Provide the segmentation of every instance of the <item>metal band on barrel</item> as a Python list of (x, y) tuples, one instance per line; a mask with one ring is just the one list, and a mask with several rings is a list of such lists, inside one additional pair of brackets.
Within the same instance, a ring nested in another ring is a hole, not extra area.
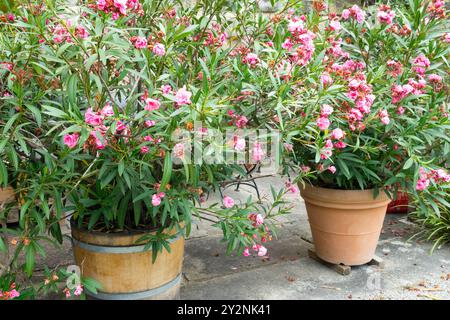
[(132, 293), (108, 293), (98, 292), (97, 294), (87, 291), (88, 295), (94, 298), (104, 300), (137, 300), (149, 298), (166, 292), (170, 289), (179, 284), (181, 280), (181, 272), (176, 278), (165, 284), (159, 287), (150, 290)]

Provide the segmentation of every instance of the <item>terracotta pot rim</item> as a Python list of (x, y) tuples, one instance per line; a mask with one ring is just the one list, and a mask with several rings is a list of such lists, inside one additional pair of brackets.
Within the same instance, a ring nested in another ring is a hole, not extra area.
[(353, 210), (370, 209), (385, 206), (390, 202), (389, 197), (381, 190), (376, 198), (373, 197), (373, 189), (361, 190), (346, 190), (327, 188), (316, 187), (312, 185), (308, 184), (303, 185), (299, 183), (300, 194), (304, 200), (312, 204), (323, 207), (340, 209)]

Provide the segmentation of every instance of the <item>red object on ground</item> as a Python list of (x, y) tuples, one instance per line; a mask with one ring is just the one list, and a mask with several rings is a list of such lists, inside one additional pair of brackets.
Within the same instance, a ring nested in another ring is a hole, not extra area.
[(387, 208), (387, 213), (407, 213), (408, 211), (408, 193), (398, 192), (397, 197), (397, 199), (390, 202)]

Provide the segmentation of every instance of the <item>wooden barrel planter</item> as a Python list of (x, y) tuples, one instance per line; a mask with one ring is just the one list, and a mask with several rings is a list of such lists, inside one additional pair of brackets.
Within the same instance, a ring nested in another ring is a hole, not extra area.
[[(143, 236), (144, 232), (132, 232), (109, 233), (95, 232), (79, 229), (72, 223), (72, 243), (76, 264), (81, 268), (81, 274), (85, 277), (91, 278), (99, 282), (102, 286), (98, 293), (86, 292), (90, 298), (105, 300), (160, 300), (179, 299), (182, 266), (184, 253), (184, 238), (181, 234), (169, 241), (171, 253), (164, 249), (163, 252), (159, 252), (156, 261), (152, 264), (152, 249), (144, 251), (144, 245), (136, 245), (136, 241)], [(176, 230), (172, 230), (170, 234), (176, 234)]]

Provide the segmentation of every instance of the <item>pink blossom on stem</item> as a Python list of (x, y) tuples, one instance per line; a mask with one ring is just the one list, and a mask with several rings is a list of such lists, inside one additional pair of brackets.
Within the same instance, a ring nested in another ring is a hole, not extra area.
[(263, 257), (267, 255), (267, 248), (265, 248), (265, 247), (261, 245), (258, 250), (258, 256)]
[(242, 255), (245, 257), (247, 257), (251, 255), (251, 254), (248, 247), (246, 247), (243, 252)]
[(178, 143), (174, 146), (173, 151), (174, 156), (180, 159), (183, 159), (185, 154), (184, 146), (183, 143)]
[(229, 196), (225, 196), (223, 199), (223, 203), (226, 209), (227, 208), (232, 208), (235, 204), (234, 200), (230, 197)]
[(85, 121), (86, 123), (94, 126), (98, 126), (102, 124), (103, 122), (102, 116), (101, 116), (96, 113), (92, 111), (92, 108), (88, 108), (85, 114)]
[(345, 135), (344, 131), (339, 128), (337, 128), (333, 130), (331, 136), (333, 139), (338, 140), (342, 139)]
[(164, 56), (166, 52), (165, 50), (165, 46), (164, 45), (160, 43), (156, 43), (153, 47), (152, 51), (155, 55), (160, 56)]
[(149, 98), (148, 97), (145, 101), (145, 104), (144, 109), (147, 111), (151, 111), (158, 110), (160, 108), (161, 104), (158, 100), (153, 99)]
[(83, 290), (83, 289), (81, 285), (77, 285), (76, 290), (75, 288), (74, 295), (76, 296), (80, 296), (82, 294)]
[(79, 140), (79, 134), (77, 133), (73, 133), (75, 134), (66, 134), (64, 137), (64, 144), (68, 146), (68, 147), (72, 149), (73, 148), (76, 146)]
[(192, 93), (186, 90), (186, 86), (184, 86), (178, 90), (175, 96), (175, 100), (177, 105), (179, 106), (189, 104), (191, 104), (191, 100), (190, 99), (192, 95)]
[(324, 117), (319, 117), (316, 122), (318, 127), (322, 131), (326, 130), (330, 125), (330, 122), (328, 118)]
[(252, 160), (255, 162), (259, 162), (263, 159), (264, 153), (263, 149), (262, 148), (260, 143), (255, 143), (252, 150)]
[(169, 85), (162, 85), (161, 88), (161, 92), (164, 94), (168, 94), (172, 91), (172, 87)]
[(137, 36), (134, 41), (134, 45), (136, 49), (143, 49), (147, 47), (147, 39), (144, 37)]

